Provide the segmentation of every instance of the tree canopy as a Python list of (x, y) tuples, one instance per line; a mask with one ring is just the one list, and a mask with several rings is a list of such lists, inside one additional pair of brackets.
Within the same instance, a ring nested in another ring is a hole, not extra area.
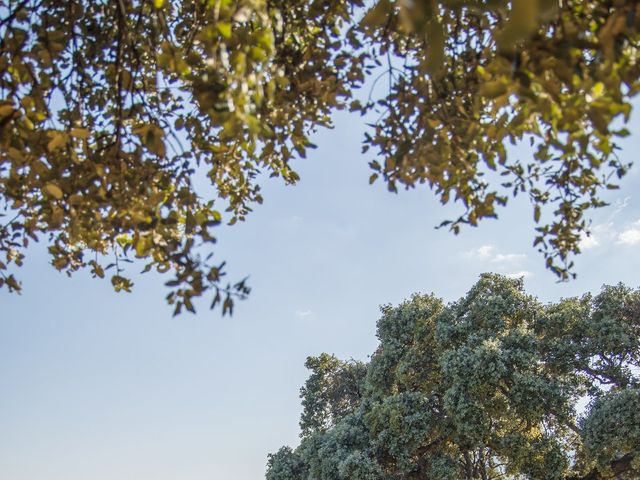
[(267, 480), (514, 479), (594, 480), (610, 478), (631, 479), (640, 477), (640, 291), (620, 285), (603, 287), (599, 295), (565, 299), (547, 306), (524, 292), (522, 281), (486, 273), (462, 299), (447, 305), (434, 295), (417, 295), (396, 307), (384, 305), (376, 328), (380, 343), (368, 363), (344, 362), (326, 353), (306, 360), (312, 373), (302, 390), (301, 444), (295, 449), (284, 447), (268, 458)]
[[(210, 258), (215, 226), (242, 220), (261, 199), (259, 174), (281, 177), (288, 184), (299, 180), (290, 162), (314, 147), (309, 137), (316, 128), (331, 126), (331, 111), (348, 108), (374, 119), (363, 141), (372, 168), (371, 183), (380, 177), (391, 191), (427, 183), (444, 203), (455, 200), (463, 206), (459, 217), (442, 222), (454, 232), (496, 213), (516, 193), (529, 196), (538, 225), (534, 242), (545, 256), (548, 267), (563, 280), (573, 276), (571, 255), (579, 252), (579, 239), (588, 232), (588, 210), (604, 205), (602, 189), (613, 188), (630, 167), (618, 158), (616, 140), (631, 133), (621, 125), (630, 117), (632, 99), (638, 91), (639, 6), (632, 0), (591, 1), (553, 0), (381, 0), (371, 3), (360, 0), (117, 0), (110, 2), (45, 0), (3, 0), (0, 6), (0, 236), (0, 285), (20, 290), (13, 268), (21, 265), (29, 242), (45, 237), (54, 267), (70, 274), (86, 267), (96, 278), (109, 275), (116, 291), (133, 287), (124, 264), (134, 255), (145, 263), (145, 269), (170, 274), (168, 303), (194, 311), (192, 299), (210, 291), (226, 313), (232, 309), (233, 297), (248, 294), (246, 283), (224, 283), (224, 262)], [(518, 159), (508, 155), (507, 143), (529, 142), (532, 158)]]

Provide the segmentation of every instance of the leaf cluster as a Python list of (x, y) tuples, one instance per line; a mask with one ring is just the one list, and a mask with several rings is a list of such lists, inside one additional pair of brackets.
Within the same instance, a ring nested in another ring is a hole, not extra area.
[[(245, 282), (224, 282), (224, 262), (211, 260), (215, 226), (242, 220), (262, 198), (258, 179), (273, 175), (292, 185), (299, 179), (290, 162), (314, 147), (310, 137), (315, 128), (331, 126), (330, 113), (342, 108), (378, 116), (365, 136), (363, 149), (376, 151), (371, 182), (382, 176), (391, 191), (427, 183), (444, 203), (457, 200), (465, 209), (459, 217), (441, 223), (456, 232), (496, 213), (514, 195), (528, 195), (537, 227), (534, 243), (545, 256), (547, 267), (564, 280), (574, 276), (571, 257), (589, 228), (588, 211), (603, 206), (602, 191), (613, 188), (630, 167), (617, 157), (617, 140), (631, 133), (621, 125), (630, 118), (632, 98), (638, 93), (640, 6), (633, 0), (584, 1), (530, 0), (448, 0), (424, 1), (379, 0), (370, 5), (362, 0), (117, 0), (110, 2), (43, 0), (4, 0), (0, 8), (0, 286), (21, 290), (12, 268), (21, 266), (28, 243), (45, 238), (54, 268), (69, 273), (88, 268), (94, 277), (110, 277), (115, 290), (129, 291), (133, 284), (125, 266), (136, 257), (149, 269), (170, 275), (168, 301), (176, 310), (194, 311), (194, 300), (209, 290), (224, 312), (231, 312), (234, 298), (243, 298), (250, 292)], [(506, 146), (529, 141), (533, 155), (531, 159), (513, 159)], [(366, 102), (354, 93), (365, 84), (373, 87)], [(380, 95), (379, 79), (388, 77), (388, 90)]]
[[(214, 296), (212, 306), (222, 305), (223, 314), (232, 310), (234, 298), (243, 298), (250, 292), (244, 281), (224, 285), (224, 262), (211, 262), (210, 246), (216, 239), (212, 230), (225, 219), (231, 224), (243, 219), (253, 204), (263, 202), (256, 178), (261, 171), (294, 184), (299, 177), (290, 167), (291, 158), (313, 147), (308, 136), (312, 129), (329, 124), (329, 111), (348, 93), (346, 76), (357, 76), (359, 66), (346, 51), (336, 53), (342, 43), (340, 25), (351, 16), (351, 4), (345, 1), (318, 3), (253, 0), (188, 0), (177, 2), (122, 0), (107, 2), (29, 0), (4, 2), (0, 8), (0, 204), (8, 221), (0, 226), (1, 284), (18, 291), (21, 285), (8, 270), (12, 264), (20, 267), (28, 244), (45, 236), (54, 268), (70, 274), (86, 267), (97, 278), (109, 275), (116, 291), (129, 291), (133, 285), (123, 266), (135, 257), (145, 263), (144, 269), (171, 274), (167, 299), (178, 314), (183, 308), (194, 312), (193, 299), (212, 289)], [(202, 188), (200, 178), (207, 178), (209, 184)]]
[[(638, 93), (640, 72), (639, 51), (640, 8), (636, 1), (477, 0), (418, 2), (378, 0), (361, 22), (367, 44), (389, 78), (388, 94), (354, 106), (354, 110), (379, 112), (379, 118), (364, 141), (364, 149), (374, 148), (381, 159), (372, 160), (372, 183), (381, 175), (391, 191), (427, 183), (445, 204), (455, 199), (465, 207), (462, 216), (441, 223), (457, 233), (463, 225), (477, 225), (481, 219), (497, 217), (498, 208), (507, 204), (509, 198), (526, 194), (532, 205), (536, 229), (535, 244), (545, 257), (547, 267), (563, 280), (574, 277), (572, 255), (580, 252), (579, 240), (589, 232), (588, 211), (603, 206), (602, 191), (617, 188), (617, 182), (631, 167), (617, 156), (617, 141), (631, 133), (621, 125), (630, 119), (631, 99)], [(509, 145), (529, 144), (532, 159), (513, 158), (506, 152)]]

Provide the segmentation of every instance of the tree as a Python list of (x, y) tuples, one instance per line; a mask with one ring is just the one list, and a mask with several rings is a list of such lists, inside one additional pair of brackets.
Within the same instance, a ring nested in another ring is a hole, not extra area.
[[(390, 190), (427, 183), (444, 203), (454, 199), (465, 207), (459, 218), (443, 222), (456, 234), (462, 225), (497, 215), (496, 208), (520, 192), (529, 195), (538, 227), (535, 242), (545, 255), (548, 267), (564, 280), (573, 275), (570, 255), (579, 252), (579, 238), (588, 232), (588, 209), (602, 206), (601, 189), (615, 187), (612, 179), (624, 176), (629, 166), (617, 159), (615, 139), (630, 134), (617, 119), (628, 119), (638, 86), (638, 7), (635, 1), (475, 0), (402, 1), (380, 0), (367, 9), (363, 0), (118, 0), (111, 2), (43, 0), (4, 0), (0, 7), (0, 201), (5, 218), (0, 226), (0, 284), (17, 291), (22, 287), (10, 269), (21, 265), (28, 242), (46, 238), (54, 267), (69, 274), (86, 267), (98, 278), (110, 270), (114, 289), (129, 291), (132, 285), (123, 265), (133, 256), (143, 260), (146, 269), (170, 273), (168, 303), (193, 311), (193, 298), (213, 289), (213, 305), (222, 304), (223, 312), (231, 311), (234, 297), (244, 297), (249, 292), (244, 280), (233, 285), (223, 283), (224, 262), (212, 262), (206, 247), (215, 241), (212, 227), (241, 220), (260, 202), (259, 173), (282, 177), (287, 184), (299, 179), (289, 164), (293, 157), (305, 157), (313, 130), (331, 125), (330, 112), (345, 108), (364, 114), (379, 114), (362, 148), (377, 150), (371, 181), (382, 175)], [(531, 141), (533, 160), (509, 159), (505, 142)], [(388, 93), (378, 95), (380, 74), (389, 79)], [(196, 179), (207, 177), (212, 189), (198, 187)], [(369, 95), (355, 95), (364, 84), (372, 87)]]
[[(598, 295), (567, 299), (546, 306), (524, 292), (522, 281), (486, 273), (462, 299), (447, 305), (433, 295), (416, 295), (397, 307), (383, 306), (377, 330), (380, 343), (361, 377), (335, 375), (336, 369), (315, 369), (301, 392), (303, 404), (301, 443), (295, 450), (285, 447), (269, 457), (266, 480), (489, 479), (523, 479), (592, 480), (609, 478), (630, 479), (640, 476), (640, 290), (632, 290), (622, 285), (604, 287)], [(335, 392), (361, 392), (357, 402), (351, 395), (332, 395), (320, 418), (308, 407), (327, 401), (326, 390), (314, 387), (327, 381)], [(325, 354), (318, 358), (334, 363), (338, 360)], [(312, 427), (306, 420), (311, 413), (316, 419)], [(319, 360), (311, 358), (307, 364), (314, 367)], [(578, 406), (589, 400), (583, 413)], [(345, 381), (342, 389), (335, 382)]]

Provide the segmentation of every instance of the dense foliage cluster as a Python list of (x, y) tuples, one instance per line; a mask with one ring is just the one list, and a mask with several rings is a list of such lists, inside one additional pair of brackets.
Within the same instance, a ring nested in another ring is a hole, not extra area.
[[(10, 220), (0, 227), (0, 250), (6, 255), (0, 273), (12, 262), (21, 265), (24, 246), (46, 233), (54, 267), (69, 273), (88, 266), (98, 278), (113, 267), (111, 280), (116, 290), (130, 290), (131, 282), (122, 272), (128, 253), (145, 260), (149, 269), (174, 273), (168, 302), (193, 311), (192, 298), (211, 288), (216, 290), (214, 305), (227, 293), (222, 311), (231, 310), (232, 294), (244, 296), (248, 291), (244, 283), (226, 287), (221, 283), (222, 265), (200, 257), (198, 246), (216, 241), (210, 229), (221, 222), (220, 206), (232, 212), (231, 222), (244, 218), (252, 203), (263, 201), (255, 179), (260, 170), (293, 183), (298, 177), (288, 164), (294, 153), (303, 157), (311, 145), (307, 135), (310, 128), (329, 124), (329, 113), (347, 93), (353, 58), (348, 52), (336, 53), (335, 42), (341, 44), (340, 26), (352, 15), (348, 1), (308, 2), (245, 0), (153, 2), (145, 0), (89, 1), (32, 0), (4, 2), (0, 8), (0, 196)], [(198, 191), (193, 183), (198, 170), (210, 180), (211, 188)], [(16, 290), (21, 287), (13, 276), (4, 274), (1, 282)]]
[[(601, 189), (616, 188), (614, 181), (625, 174), (629, 166), (617, 157), (616, 139), (630, 134), (616, 118), (627, 121), (631, 111), (630, 98), (636, 95), (640, 86), (639, 40), (640, 6), (637, 1), (529, 0), (494, 1), (466, 0), (415, 2), (380, 0), (364, 19), (366, 39), (376, 59), (388, 54), (389, 93), (377, 103), (383, 110), (364, 146), (376, 148), (382, 161), (373, 160), (371, 167), (387, 181), (391, 190), (427, 182), (446, 204), (451, 198), (462, 202), (466, 211), (456, 220), (443, 222), (457, 232), (462, 224), (476, 225), (481, 218), (496, 216), (497, 207), (506, 204), (511, 193), (528, 195), (538, 227), (534, 243), (544, 254), (548, 267), (562, 279), (573, 277), (570, 255), (579, 252), (579, 239), (589, 228), (584, 212), (603, 205)], [(532, 159), (508, 158), (506, 145), (524, 143), (532, 148)]]
[[(212, 262), (202, 247), (215, 241), (212, 226), (241, 219), (262, 199), (257, 181), (259, 173), (282, 177), (289, 184), (299, 179), (289, 161), (311, 149), (310, 132), (329, 123), (332, 110), (345, 108), (376, 116), (363, 148), (377, 150), (371, 182), (381, 175), (391, 191), (427, 182), (444, 203), (455, 199), (465, 207), (459, 218), (444, 222), (454, 231), (496, 214), (496, 208), (520, 191), (530, 197), (538, 227), (535, 242), (546, 256), (547, 266), (563, 279), (572, 276), (570, 254), (579, 252), (579, 239), (589, 229), (585, 211), (603, 205), (600, 192), (629, 169), (617, 156), (615, 140), (630, 133), (620, 125), (630, 117), (631, 99), (638, 92), (640, 7), (635, 0), (445, 0), (423, 1), (387, 0), (160, 0), (3, 0), (0, 4), (0, 210), (0, 284), (17, 291), (21, 286), (10, 269), (21, 265), (28, 243), (45, 236), (55, 269), (71, 273), (86, 267), (97, 277), (104, 277), (110, 268), (114, 289), (127, 291), (133, 286), (122, 264), (137, 256), (151, 269), (172, 274), (168, 303), (193, 311), (192, 299), (211, 289), (225, 312), (232, 308), (232, 297), (249, 293), (245, 282), (224, 285), (222, 262)], [(514, 159), (507, 156), (506, 143), (531, 142), (533, 159)], [(366, 84), (371, 93), (356, 97), (354, 91)]]
[(295, 450), (285, 446), (269, 458), (267, 480), (531, 479), (590, 480), (610, 478), (631, 479), (640, 477), (640, 292), (621, 285), (604, 287), (597, 296), (586, 295), (546, 305), (524, 292), (522, 281), (486, 273), (464, 298), (447, 305), (433, 295), (416, 295), (397, 307), (384, 306), (378, 325), (379, 346), (367, 364), (341, 361), (326, 354), (307, 360), (312, 373), (303, 390), (302, 441)]

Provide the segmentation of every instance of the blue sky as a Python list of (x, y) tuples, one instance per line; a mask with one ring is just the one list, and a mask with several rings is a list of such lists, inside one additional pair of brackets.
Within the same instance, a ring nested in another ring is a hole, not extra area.
[[(285, 444), (296, 445), (300, 409), (298, 392), (307, 375), (303, 365), (306, 357), (325, 351), (346, 358), (366, 359), (376, 346), (375, 327), (380, 303), (397, 303), (415, 292), (434, 293), (450, 301), (464, 294), (484, 271), (525, 276), (526, 289), (546, 301), (598, 290), (602, 284), (622, 282), (638, 287), (640, 254), (640, 168), (633, 169), (618, 191), (609, 192), (610, 206), (594, 215), (594, 236), (584, 243), (585, 253), (577, 259), (578, 280), (559, 285), (551, 273), (544, 270), (542, 257), (532, 248), (533, 225), (530, 207), (520, 199), (501, 212), (499, 221), (488, 221), (455, 237), (433, 227), (456, 212), (456, 207), (443, 208), (426, 188), (390, 195), (381, 183), (368, 186), (368, 156), (360, 154), (361, 126), (358, 118), (338, 114), (335, 129), (317, 134), (318, 150), (295, 164), (303, 179), (296, 187), (284, 187), (275, 179), (265, 183), (265, 202), (242, 224), (219, 230), (218, 258), (227, 260), (230, 276), (238, 279), (250, 273), (251, 299), (238, 304), (233, 318), (221, 318), (202, 307), (198, 314), (173, 318), (163, 299), (165, 291), (160, 278), (149, 275), (137, 277), (133, 294), (114, 294), (108, 282), (92, 281), (84, 271), (70, 279), (52, 270), (42, 247), (31, 250), (21, 276), (25, 289), (20, 297), (0, 290), (0, 478), (11, 480), (173, 480), (254, 479), (263, 477), (267, 455)], [(639, 138), (632, 138), (625, 145), (622, 156), (632, 160), (640, 147)]]

